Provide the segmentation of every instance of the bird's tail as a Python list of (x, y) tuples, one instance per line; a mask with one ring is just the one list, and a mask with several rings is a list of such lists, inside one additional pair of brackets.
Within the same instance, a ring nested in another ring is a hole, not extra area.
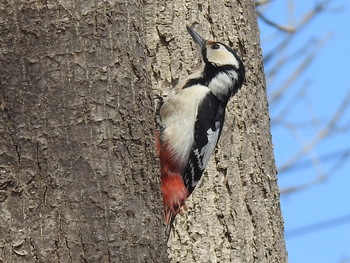
[(161, 189), (163, 197), (163, 201), (165, 220), (167, 227), (166, 231), (168, 239), (169, 237), (173, 222), (176, 216), (180, 211), (180, 209), (184, 204), (189, 195), (189, 193), (185, 185), (180, 172), (180, 166), (175, 162), (173, 157), (166, 143), (161, 141), (161, 131), (157, 131), (156, 135), (157, 153), (160, 160), (161, 172), (161, 178), (162, 184)]
[(181, 175), (177, 173), (168, 172), (165, 176), (162, 172), (162, 190), (164, 210), (166, 224), (171, 224), (174, 220), (175, 216), (180, 212), (180, 209), (184, 204), (189, 195), (188, 191), (183, 182)]
[(171, 231), (173, 228), (173, 223), (175, 219), (176, 215), (175, 214), (171, 214), (170, 222), (166, 224), (166, 228), (165, 232), (166, 238), (166, 242), (168, 242), (171, 232)]
[(168, 241), (171, 231), (173, 227), (173, 223), (177, 214), (181, 212), (185, 202), (189, 195), (187, 189), (184, 184), (182, 178), (179, 174), (171, 174), (166, 176), (162, 178), (162, 186), (163, 202), (165, 219), (166, 227), (166, 236)]

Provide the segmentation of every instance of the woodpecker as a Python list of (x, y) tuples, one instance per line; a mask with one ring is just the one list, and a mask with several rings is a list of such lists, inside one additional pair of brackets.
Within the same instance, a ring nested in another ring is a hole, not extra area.
[(161, 99), (158, 105), (156, 116), (156, 142), (157, 154), (160, 160), (161, 179), (164, 211), (168, 235), (175, 217), (182, 209), (186, 200), (194, 190), (202, 175), (216, 146), (222, 131), (225, 115), (225, 108), (229, 100), (242, 86), (245, 76), (245, 68), (240, 58), (230, 47), (220, 42), (206, 40), (190, 27), (187, 27), (188, 32), (200, 49), (201, 59), (201, 65), (198, 71), (190, 75), (176, 86), (167, 96)]

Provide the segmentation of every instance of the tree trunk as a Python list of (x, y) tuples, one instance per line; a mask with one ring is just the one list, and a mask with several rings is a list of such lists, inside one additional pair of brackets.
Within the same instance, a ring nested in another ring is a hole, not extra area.
[(116, 3), (105, 1), (13, 1), (2, 2), (0, 9), (1, 25), (1, 56), (0, 75), (1, 79), (0, 196), (0, 262), (8, 263), (33, 262), (167, 262), (159, 187), (158, 170), (153, 143), (153, 104), (147, 66), (142, 3), (136, 1)]
[(224, 128), (219, 146), (203, 179), (187, 202), (188, 210), (183, 217), (178, 216), (168, 250), (173, 262), (286, 262), (283, 228), (272, 148), (264, 76), (253, 0), (195, 2), (146, 0), (146, 2), (132, 1), (10, 1), (0, 4), (1, 30), (0, 77), (1, 81), (0, 104), (0, 262), (167, 262), (161, 203), (158, 166), (153, 147), (153, 95), (166, 92), (195, 67), (197, 53), (192, 50), (193, 43), (186, 31), (185, 25), (195, 23), (195, 29), (204, 36), (222, 41), (234, 47), (243, 58), (247, 71), (246, 84), (229, 104)]
[(186, 204), (188, 208), (184, 216), (178, 216), (175, 222), (175, 234), (170, 237), (169, 254), (174, 262), (287, 262), (283, 231), (283, 222), (280, 209), (279, 196), (270, 130), (266, 89), (254, 1), (250, 0), (228, 2), (223, 0), (201, 1), (154, 1), (149, 3), (146, 9), (147, 37), (147, 44), (152, 60), (152, 83), (156, 93), (164, 94), (183, 77), (195, 69), (198, 53), (192, 50), (197, 48), (186, 31), (185, 24), (194, 25), (195, 30), (205, 37), (224, 42), (235, 48), (244, 60), (246, 68), (246, 81), (242, 89), (228, 105), (226, 120), (218, 148), (215, 153), (203, 178)]

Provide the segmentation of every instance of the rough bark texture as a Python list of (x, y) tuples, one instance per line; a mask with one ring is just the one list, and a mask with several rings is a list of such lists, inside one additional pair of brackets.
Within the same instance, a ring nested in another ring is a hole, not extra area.
[(247, 73), (246, 82), (242, 89), (228, 105), (226, 120), (219, 147), (212, 159), (204, 177), (186, 204), (188, 209), (184, 216), (178, 216), (175, 223), (175, 234), (171, 236), (168, 251), (173, 262), (287, 262), (283, 231), (283, 223), (279, 203), (279, 191), (277, 186), (276, 171), (271, 140), (269, 119), (258, 27), (253, 0), (229, 1), (220, 0), (204, 1), (149, 1), (146, 7), (147, 45), (152, 61), (152, 83), (156, 93), (166, 94), (173, 85), (195, 68), (198, 52), (192, 52), (196, 48), (186, 31), (185, 24), (194, 25), (197, 32), (208, 38), (225, 42), (234, 47), (243, 58)]
[[(286, 262), (283, 228), (272, 148), (259, 38), (253, 0), (229, 1), (218, 0), (204, 1), (98, 1), (86, 0), (70, 1), (10, 0), (0, 2), (0, 82), (0, 262), (99, 262), (167, 262), (158, 178), (159, 174), (153, 146), (153, 95), (169, 91), (180, 79), (195, 67), (197, 54), (193, 43), (186, 32), (185, 24), (194, 25), (197, 31), (207, 37), (221, 40), (236, 48), (244, 60), (247, 71), (246, 84), (228, 106), (226, 123), (218, 149), (212, 159), (204, 178), (187, 203), (188, 212), (176, 220), (175, 235), (171, 236), (168, 251), (173, 262)], [(154, 90), (152, 94), (150, 79)]]
[(157, 163), (155, 158), (153, 142), (153, 105), (145, 51), (145, 38), (143, 26), (143, 6), (141, 2), (91, 1), (26, 1), (10, 0), (0, 2), (0, 77), (1, 81), (0, 100), (0, 262), (8, 263), (33, 262), (167, 262), (163, 229)]

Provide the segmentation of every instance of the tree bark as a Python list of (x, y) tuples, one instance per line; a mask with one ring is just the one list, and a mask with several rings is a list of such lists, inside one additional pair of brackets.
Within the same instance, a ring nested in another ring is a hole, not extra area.
[(173, 262), (287, 262), (283, 230), (283, 220), (281, 214), (275, 164), (271, 139), (266, 90), (255, 7), (253, 0), (231, 1), (218, 0), (206, 1), (150, 1), (146, 9), (147, 37), (147, 44), (152, 60), (152, 83), (156, 93), (165, 94), (183, 77), (195, 69), (198, 56), (195, 45), (186, 31), (185, 24), (194, 25), (196, 31), (208, 39), (213, 39), (224, 42), (235, 48), (243, 59), (246, 67), (246, 82), (242, 89), (228, 105), (225, 126), (217, 149), (203, 178), (192, 195), (186, 203), (188, 209), (184, 216), (178, 216), (175, 222), (175, 234), (170, 237), (170, 243), (168, 251)]
[(149, 78), (143, 26), (143, 6), (141, 2), (85, 1), (13, 1), (1, 2), (0, 8), (1, 26), (1, 40), (0, 75), (1, 79), (0, 196), (0, 262), (45, 262), (167, 262), (166, 247), (164, 240), (158, 172), (153, 143), (153, 103)]
[(264, 77), (256, 16), (253, 0), (196, 2), (148, 0), (144, 1), (18, 1), (10, 0), (0, 4), (1, 29), (0, 78), (1, 82), (0, 99), (0, 262), (168, 262), (164, 237), (158, 166), (154, 151), (153, 140), (154, 95), (166, 93), (183, 77), (195, 68), (197, 53), (184, 25), (194, 25), (197, 31), (207, 37), (219, 40), (233, 46), (243, 58), (247, 71), (246, 84), (229, 104), (221, 140), (203, 179), (187, 202), (188, 212), (176, 219), (175, 234), (171, 236), (168, 251), (173, 262), (286, 262), (286, 255), (271, 139)]

